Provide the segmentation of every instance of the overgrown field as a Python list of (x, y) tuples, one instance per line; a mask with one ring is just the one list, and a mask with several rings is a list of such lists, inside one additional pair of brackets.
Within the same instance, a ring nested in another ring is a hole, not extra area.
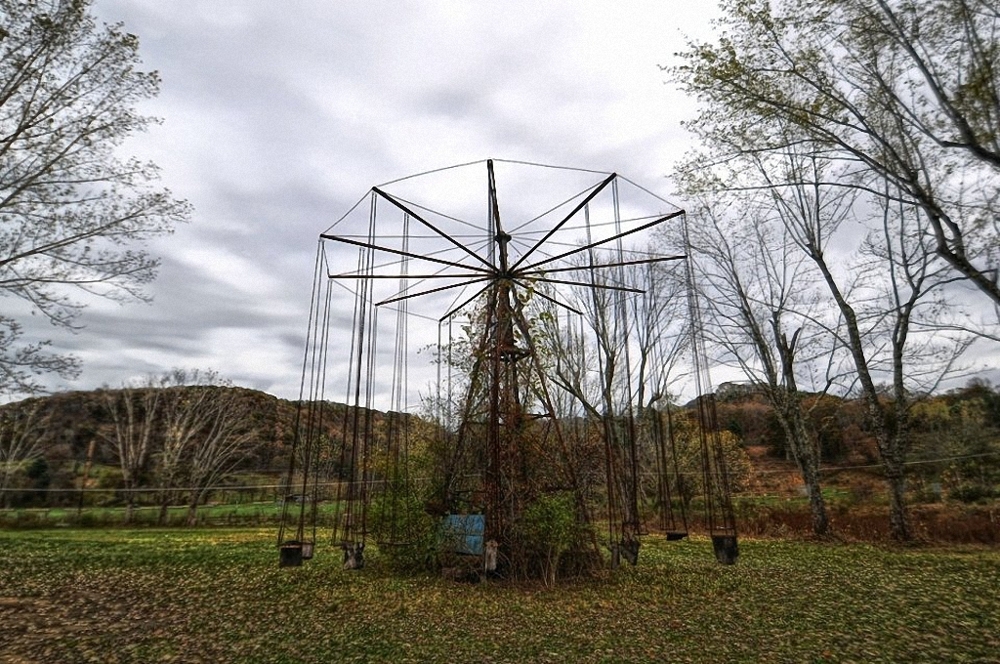
[(440, 662), (637, 661), (788, 662), (1000, 662), (1000, 551), (981, 549), (887, 549), (858, 544), (836, 545), (762, 540), (742, 542), (740, 562), (731, 568), (716, 564), (706, 539), (666, 544), (646, 537), (638, 568), (625, 568), (603, 579), (562, 583), (552, 590), (536, 585), (460, 584), (428, 576), (395, 577), (371, 551), (368, 568), (360, 572), (342, 572), (337, 551), (326, 545), (303, 568), (278, 568), (273, 531), (41, 530), (0, 532), (0, 662), (334, 662), (345, 661)]

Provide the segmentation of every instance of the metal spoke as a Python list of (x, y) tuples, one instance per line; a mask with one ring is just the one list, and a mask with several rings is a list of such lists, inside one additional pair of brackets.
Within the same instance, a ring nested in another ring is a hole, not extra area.
[(560, 222), (554, 227), (527, 252), (516, 262), (512, 269), (516, 269), (537, 249), (542, 245), (566, 223), (582, 209), (618, 176), (613, 173), (603, 181), (585, 198)]
[(582, 282), (553, 279), (542, 277), (534, 277), (533, 280), (545, 283), (549, 283), (566, 285), (579, 286), (590, 288), (594, 288), (624, 292), (643, 293), (642, 289), (624, 286), (618, 286), (588, 282)]
[[(559, 300), (540, 291), (535, 290), (534, 293), (545, 300), (579, 315), (584, 316), (583, 312)], [(515, 279), (514, 282), (515, 283), (526, 290), (531, 290), (529, 286)]]
[(374, 303), (379, 306), (410, 299), (421, 296), (435, 293), (462, 287), (491, 279), (490, 277), (481, 277), (470, 281), (466, 281), (456, 284), (452, 284), (436, 288), (409, 294), (396, 296)]
[(663, 216), (651, 222), (607, 238), (589, 244), (530, 265), (526, 269), (533, 269), (540, 266), (607, 243), (641, 231), (684, 214), (684, 210), (682, 210)]
[(481, 273), (489, 273), (489, 270), (484, 269), (456, 262), (433, 258), (432, 257), (373, 244), (350, 239), (339, 236), (325, 234), (321, 234), (320, 238), (390, 253), (411, 258), (432, 262), (457, 268), (474, 270)]
[(442, 231), (426, 220), (417, 213), (389, 194), (374, 186), (373, 191), (428, 228), (436, 233), (441, 237), (488, 267), (492, 267), (488, 261), (469, 249), (446, 233)]
[(597, 264), (591, 265), (590, 264), (551, 269), (547, 270), (526, 270), (518, 271), (518, 276), (529, 276), (539, 274), (549, 274), (561, 272), (575, 271), (629, 266), (634, 265), (642, 265), (687, 259), (687, 255), (676, 255), (674, 256), (649, 258), (630, 261)]

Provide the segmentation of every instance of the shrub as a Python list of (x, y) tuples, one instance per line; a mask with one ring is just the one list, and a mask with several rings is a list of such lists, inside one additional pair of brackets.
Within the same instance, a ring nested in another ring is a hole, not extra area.
[(975, 503), (988, 500), (998, 494), (990, 487), (975, 483), (965, 483), (953, 488), (949, 492), (949, 497), (964, 503)]
[(575, 503), (572, 492), (560, 492), (549, 494), (544, 494), (525, 509), (516, 527), (520, 548), (530, 558), (536, 560), (540, 575), (548, 586), (555, 582), (561, 556), (577, 546), (581, 539), (581, 527), (577, 518)]
[(424, 511), (425, 499), (412, 485), (400, 483), (391, 487), (372, 502), (369, 512), (373, 522), (372, 530), (380, 553), (391, 567), (397, 571), (410, 572), (432, 569), (436, 565), (439, 546), (438, 529), (439, 520)]

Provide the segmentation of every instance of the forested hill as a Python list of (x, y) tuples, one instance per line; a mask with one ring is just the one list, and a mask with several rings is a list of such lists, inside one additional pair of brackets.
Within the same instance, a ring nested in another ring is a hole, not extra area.
[[(154, 439), (166, 426), (168, 397), (190, 402), (197, 391), (213, 390), (245, 418), (247, 427), (254, 432), (252, 464), (267, 468), (280, 452), (285, 433), (291, 431), (297, 405), (259, 391), (235, 387), (200, 387), (188, 387), (116, 389), (66, 392), (21, 401), (0, 406), (0, 423), (12, 434), (31, 438), (41, 454), (53, 465), (64, 461), (85, 460), (90, 452), (94, 463), (117, 465), (111, 440), (115, 435), (117, 409), (121, 414), (122, 426), (131, 427), (136, 437), (147, 433), (138, 429), (149, 429), (148, 434)], [(124, 402), (127, 395), (133, 401), (131, 414)], [(159, 393), (155, 403), (148, 397), (155, 392)]]
[[(84, 392), (67, 392), (0, 405), (0, 489), (140, 489), (189, 485), (200, 470), (192, 467), (192, 457), (214, 440), (216, 457), (202, 455), (199, 464), (226, 471), (213, 478), (197, 478), (197, 483), (229, 484), (235, 481), (274, 484), (288, 468), (299, 404), (251, 389), (213, 385), (179, 387), (107, 389)], [(912, 481), (955, 485), (956, 489), (975, 485), (973, 494), (992, 493), (1000, 476), (1000, 389), (974, 380), (968, 386), (945, 394), (920, 398), (913, 407), (910, 422), (911, 445), (908, 456)], [(716, 396), (719, 427), (729, 433), (733, 446), (754, 452), (748, 473), (770, 477), (775, 463), (795, 475), (782, 428), (764, 396), (752, 387), (722, 385)], [(814, 394), (804, 400), (825, 468), (875, 465), (879, 456), (862, 401)], [(323, 438), (339, 449), (346, 417), (353, 414), (345, 405), (327, 402), (318, 427)], [(378, 429), (387, 416), (383, 412), (358, 413)], [(424, 428), (432, 425), (415, 419)]]
[[(288, 468), (299, 402), (281, 399), (257, 390), (226, 386), (204, 385), (113, 389), (59, 393), (49, 396), (33, 398), (0, 406), (0, 448), (3, 452), (3, 478), (6, 485), (33, 486), (43, 483), (47, 489), (78, 486), (83, 465), (113, 469), (106, 481), (134, 488), (160, 483), (164, 473), (185, 474), (194, 450), (215, 441), (222, 457), (215, 464), (240, 474), (263, 474), (276, 476)], [(319, 426), (327, 440), (339, 439), (347, 409), (343, 404), (327, 403)], [(370, 415), (377, 424), (385, 415), (373, 410)], [(98, 483), (99, 471), (89, 483)]]

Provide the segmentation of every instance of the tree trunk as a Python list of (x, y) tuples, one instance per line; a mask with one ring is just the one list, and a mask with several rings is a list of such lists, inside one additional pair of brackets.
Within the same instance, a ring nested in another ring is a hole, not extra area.
[[(815, 452), (813, 442), (806, 431), (803, 423), (794, 421), (787, 424), (788, 446), (798, 467), (809, 497), (813, 533), (817, 536), (824, 537), (829, 534), (829, 521), (819, 479), (819, 456)], [(801, 417), (792, 415), (793, 420)]]
[(914, 538), (909, 523), (908, 511), (905, 499), (905, 477), (901, 463), (886, 461), (885, 465), (886, 471), (886, 479), (890, 496), (890, 535), (896, 542), (909, 542)]
[(124, 518), (125, 525), (129, 525), (133, 523), (135, 506), (134, 505), (134, 498), (132, 492), (129, 490), (126, 500), (126, 508)]
[(818, 474), (815, 469), (808, 469), (803, 465), (802, 470), (803, 478), (809, 494), (809, 500), (812, 519), (812, 523), (813, 533), (820, 538), (829, 535), (829, 522), (824, 500), (819, 483)]
[(547, 587), (551, 588), (555, 586), (557, 573), (558, 561), (559, 556), (554, 551), (550, 551), (546, 558), (544, 574), (545, 581), (544, 582)]
[(795, 431), (793, 447), (796, 451), (799, 465), (803, 480), (808, 491), (814, 534), (820, 537), (826, 537), (829, 533), (829, 521), (819, 479), (819, 470), (820, 458), (819, 447), (814, 435), (807, 428), (801, 411), (796, 401), (796, 411), (793, 416), (792, 426)]
[(170, 498), (164, 497), (161, 501), (159, 514), (157, 522), (160, 526), (166, 525), (167, 520), (169, 499)]
[(907, 410), (904, 403), (905, 393), (902, 389), (902, 346), (908, 321), (897, 320), (897, 330), (902, 324), (903, 336), (894, 338), (893, 365), (895, 396), (894, 411), (891, 416), (879, 401), (879, 393), (871, 376), (855, 312), (842, 295), (831, 272), (820, 254), (816, 252), (816, 260), (846, 322), (850, 342), (848, 346), (854, 360), (862, 390), (876, 438), (880, 458), (885, 470), (890, 492), (890, 534), (895, 541), (905, 542), (911, 539), (904, 493), (904, 446), (906, 439), (906, 424)]
[(188, 505), (187, 526), (193, 526), (197, 525), (197, 509), (202, 497), (197, 491), (193, 491)]
[(797, 394), (789, 391), (772, 392), (771, 401), (787, 439), (787, 449), (796, 463), (808, 493), (814, 535), (825, 538), (829, 533), (829, 520), (819, 480), (819, 470), (820, 456), (818, 443), (806, 423)]

